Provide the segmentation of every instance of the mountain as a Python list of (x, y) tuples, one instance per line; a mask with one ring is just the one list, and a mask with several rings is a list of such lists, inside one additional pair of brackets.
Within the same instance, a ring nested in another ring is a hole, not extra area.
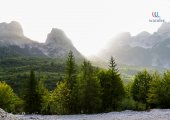
[(13, 21), (9, 23), (0, 23), (0, 57), (9, 56), (16, 56), (20, 55), (25, 56), (41, 56), (53, 58), (65, 58), (70, 50), (73, 52), (76, 58), (83, 58), (83, 57), (74, 46), (70, 39), (68, 38), (62, 30), (55, 28), (53, 28), (49, 34), (47, 36), (46, 42), (44, 43), (39, 43), (30, 39), (24, 35), (23, 29), (19, 23), (15, 21)]
[(21, 47), (26, 44), (30, 44), (34, 42), (32, 41), (28, 38), (24, 36), (22, 27), (21, 26), (18, 22), (14, 21), (12, 21), (12, 22), (8, 24), (6, 23), (0, 23), (0, 46), (3, 46), (16, 45)]
[(65, 58), (70, 50), (74, 53), (74, 56), (78, 57), (76, 58), (81, 58), (82, 56), (74, 46), (72, 42), (65, 34), (62, 30), (55, 28), (53, 28), (49, 34), (48, 33), (46, 41), (43, 45), (42, 43), (41, 49), (45, 55), (50, 56), (48, 57), (59, 58), (57, 57), (61, 58)]
[(170, 23), (168, 22), (164, 22), (157, 31), (152, 34), (148, 33), (149, 32), (144, 31), (135, 36), (131, 36), (130, 33), (126, 32), (125, 33), (121, 33), (111, 40), (109, 44), (105, 49), (100, 52), (98, 56), (104, 60), (106, 60), (105, 58), (109, 59), (111, 55), (112, 56), (121, 64), (131, 65), (136, 66), (152, 66), (168, 68), (170, 67), (170, 53), (169, 55), (170, 47)]

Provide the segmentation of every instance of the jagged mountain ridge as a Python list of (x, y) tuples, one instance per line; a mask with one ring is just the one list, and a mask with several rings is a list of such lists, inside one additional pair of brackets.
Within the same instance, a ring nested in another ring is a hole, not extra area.
[(30, 39), (25, 36), (21, 25), (17, 22), (15, 21), (13, 21), (9, 23), (0, 23), (0, 52), (1, 50), (0, 56), (16, 55), (31, 56), (44, 56), (54, 58), (65, 58), (70, 50), (73, 52), (76, 58), (83, 58), (83, 57), (80, 52), (76, 49), (71, 41), (65, 34), (62, 30), (55, 28), (53, 28), (49, 34), (47, 36), (46, 42), (44, 43), (39, 43)]
[(12, 22), (8, 24), (9, 23), (0, 23), (0, 46), (3, 46), (16, 45), (21, 47), (26, 44), (30, 44), (34, 42), (32, 41), (28, 38), (24, 36), (22, 27), (21, 26), (18, 22), (14, 21), (12, 21)]
[[(99, 58), (106, 58), (107, 60), (111, 57), (109, 56), (114, 56), (117, 61), (122, 64), (140, 66), (159, 66), (169, 68), (170, 66), (170, 57), (169, 53), (170, 49), (170, 23), (169, 23), (164, 22), (161, 26), (157, 31), (152, 34), (149, 33), (145, 31), (140, 33), (139, 34), (135, 36), (131, 36), (130, 33), (122, 33), (115, 38), (109, 43), (109, 47), (104, 50), (99, 54)], [(76, 49), (71, 41), (65, 34), (62, 30), (55, 28), (53, 28), (49, 34), (47, 36), (46, 42), (44, 43), (39, 43), (30, 39), (25, 36), (23, 30), (21, 26), (18, 22), (14, 21), (10, 22), (12, 23), (0, 23), (0, 56), (16, 55), (31, 56), (45, 56), (53, 58), (65, 58), (70, 50), (73, 51), (74, 54), (76, 58), (83, 58), (83, 57), (80, 52)]]
[[(46, 42), (40, 47), (44, 54), (50, 57), (66, 57), (66, 56), (70, 50), (74, 53), (75, 56), (81, 58), (79, 57), (83, 57), (82, 56), (74, 46), (72, 42), (65, 34), (62, 30), (55, 28), (53, 28), (49, 34), (47, 36)], [(61, 52), (56, 52), (56, 51), (60, 51)]]
[(155, 66), (169, 68), (170, 66), (170, 53), (169, 55), (170, 49), (170, 23), (168, 22), (164, 22), (157, 31), (152, 34), (148, 33), (149, 32), (144, 31), (135, 36), (131, 36), (129, 32), (119, 34), (118, 36), (111, 40), (111, 41), (106, 49), (101, 51), (98, 56), (101, 58), (107, 58), (107, 60), (110, 56), (114, 56), (117, 61), (122, 64), (138, 66)]

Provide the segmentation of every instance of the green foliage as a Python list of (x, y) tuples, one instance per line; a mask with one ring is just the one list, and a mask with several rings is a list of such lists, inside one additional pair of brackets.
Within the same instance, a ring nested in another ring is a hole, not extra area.
[(72, 90), (74, 86), (74, 84), (76, 80), (76, 74), (75, 63), (75, 59), (73, 54), (71, 50), (68, 55), (68, 57), (66, 63), (66, 80), (69, 88)]
[(152, 80), (152, 76), (145, 70), (143, 71), (138, 73), (135, 77), (132, 87), (131, 91), (132, 95), (132, 96), (134, 99), (135, 100), (139, 102), (144, 103), (146, 106), (146, 110), (148, 106), (147, 97), (147, 96), (150, 86), (150, 84)]
[(148, 95), (147, 101), (150, 105), (151, 107), (155, 107), (159, 105), (159, 99), (161, 98), (159, 98), (162, 93), (161, 92), (162, 87), (161, 89), (162, 85), (162, 77), (158, 72), (154, 72), (152, 75), (152, 80), (150, 84), (150, 87), (148, 93), (147, 97)]
[(41, 112), (43, 114), (54, 114), (54, 109), (53, 111), (54, 108), (53, 103), (54, 103), (53, 99), (53, 95), (52, 92), (47, 91), (43, 94), (42, 99), (42, 105), (41, 103), (42, 107)]
[(111, 58), (109, 68), (109, 70), (105, 71), (101, 71), (98, 76), (98, 77), (100, 80), (102, 91), (102, 111), (106, 111), (117, 110), (119, 105), (125, 94), (123, 83), (122, 83), (118, 69), (116, 68), (117, 66), (114, 59), (113, 58), (112, 56)]
[(146, 110), (146, 104), (145, 104), (141, 102), (135, 101), (135, 110), (139, 111), (143, 111)]
[(112, 88), (113, 88), (112, 83), (112, 81), (110, 75), (108, 71), (101, 71), (98, 76), (98, 77), (100, 80), (102, 91), (102, 111), (110, 111), (114, 108), (112, 108), (112, 104), (113, 94), (114, 94)]
[[(103, 69), (92, 66), (91, 63), (85, 60), (84, 61), (81, 66), (77, 65), (73, 54), (70, 50), (65, 64), (63, 60), (40, 57), (24, 57), (14, 55), (9, 57), (5, 57), (5, 50), (3, 55), (0, 59), (0, 79), (6, 80), (6, 83), (0, 81), (0, 107), (10, 112), (20, 112), (24, 110), (27, 113), (56, 114), (64, 114), (91, 113), (106, 112), (116, 110), (124, 110), (128, 109), (133, 110), (145, 110), (150, 107), (153, 108), (157, 107), (166, 108), (170, 108), (170, 72), (168, 71), (162, 75), (157, 72), (150, 74), (148, 73), (154, 69), (147, 68), (148, 72), (145, 70), (137, 73), (136, 72), (141, 70), (143, 68), (135, 67), (131, 68), (131, 67), (124, 68), (119, 65), (121, 71), (123, 71), (123, 75), (119, 72), (115, 60), (111, 57), (108, 71)], [(134, 74), (135, 74), (134, 81), (129, 82)], [(23, 110), (22, 103), (26, 103)], [(19, 98), (18, 96), (23, 98), (24, 102)], [(30, 72), (30, 69), (34, 69), (35, 71)], [(23, 90), (24, 87), (24, 92), (18, 92)], [(127, 82), (123, 84), (122, 81)], [(12, 89), (12, 87), (14, 89), (14, 93)], [(17, 96), (15, 93), (15, 92), (19, 95)], [(126, 85), (124, 88), (124, 84)]]
[(95, 75), (95, 73), (92, 66), (91, 67), (91, 63), (86, 61), (87, 60), (84, 60), (81, 71), (83, 71), (80, 74), (79, 78), (78, 93), (78, 100), (79, 112), (86, 113), (94, 113), (99, 112), (101, 103), (100, 94), (101, 96), (101, 90), (99, 81)]
[(48, 101), (50, 101), (50, 94), (48, 90), (45, 85), (43, 80), (40, 80), (38, 83), (37, 91), (39, 94), (40, 96), (41, 94), (40, 99), (41, 109), (40, 113), (46, 114), (50, 114), (50, 110), (47, 105), (49, 104)]
[(41, 93), (39, 93), (38, 85), (38, 81), (36, 80), (34, 71), (32, 69), (30, 73), (30, 77), (29, 79), (26, 87), (24, 96), (25, 104), (25, 111), (28, 113), (40, 113), (41, 111), (41, 107), (42, 97)]
[(65, 81), (58, 84), (60, 85), (57, 85), (57, 88), (53, 91), (52, 95), (52, 99), (53, 103), (52, 102), (51, 110), (54, 112), (52, 113), (61, 114), (68, 114), (69, 112), (69, 105), (70, 93), (70, 89), (68, 89), (67, 82)]
[[(71, 50), (68, 55), (68, 57), (66, 61), (65, 80), (63, 81), (61, 77), (61, 79), (58, 83), (56, 88), (51, 92), (47, 92), (43, 97), (42, 108), (42, 112), (46, 114), (62, 114), (75, 113), (77, 101), (74, 100), (78, 97), (76, 96), (75, 95), (76, 91), (75, 91), (76, 77), (76, 70), (75, 59), (73, 54)], [(53, 66), (54, 64), (52, 61), (51, 65)]]
[(155, 106), (163, 108), (169, 108), (170, 106), (170, 102), (169, 104), (170, 98), (170, 71), (166, 71), (163, 75), (163, 77), (162, 77), (157, 73), (156, 72), (153, 76), (153, 83), (152, 81), (151, 86), (148, 94), (149, 98), (148, 96), (148, 101), (151, 105), (153, 107), (157, 107)]
[(112, 75), (116, 75), (119, 76), (121, 74), (118, 73), (119, 71), (117, 67), (117, 63), (116, 65), (115, 61), (112, 56), (111, 56), (109, 68), (109, 72), (110, 71)]
[(112, 81), (110, 82), (112, 82), (112, 86), (114, 86), (112, 90), (113, 94), (112, 105), (113, 105), (113, 109), (116, 109), (118, 101), (121, 101), (125, 94), (124, 87), (120, 76), (119, 71), (117, 67), (117, 63), (116, 65), (114, 58), (113, 60), (113, 57), (111, 57), (109, 70), (108, 71), (110, 75)]
[(0, 108), (1, 108), (9, 112), (20, 112), (20, 105), (22, 104), (22, 100), (14, 93), (11, 87), (4, 82), (0, 82)]
[(68, 55), (68, 57), (66, 63), (66, 78), (67, 86), (70, 91), (69, 102), (68, 100), (69, 113), (76, 113), (77, 101), (76, 102), (77, 98), (77, 92), (75, 88), (75, 87), (77, 80), (76, 68), (75, 59), (73, 54), (71, 50)]
[(7, 83), (13, 88), (15, 93), (20, 94), (22, 84), (29, 78), (30, 69), (34, 69), (36, 73), (36, 74), (40, 74), (40, 77), (44, 77), (45, 79), (44, 83), (46, 84), (47, 88), (51, 90), (55, 89), (56, 86), (55, 86), (57, 82), (64, 78), (65, 74), (65, 68), (66, 66), (63, 60), (65, 61), (65, 59), (56, 59), (41, 57), (26, 57), (20, 56), (16, 57), (9, 57), (1, 58), (0, 61), (0, 79), (4, 80)]
[(120, 105), (121, 108), (119, 109), (124, 110), (137, 110), (136, 107), (136, 101), (135, 101), (131, 98), (124, 98), (121, 103), (121, 107)]
[(42, 110), (41, 110), (43, 114), (68, 114), (70, 110), (69, 103), (70, 97), (70, 93), (71, 93), (69, 89), (68, 90), (67, 82), (65, 81), (61, 81), (63, 82), (58, 83), (57, 87), (52, 91), (51, 92), (47, 91), (44, 94), (42, 100)]
[(122, 101), (120, 107), (121, 110), (134, 110), (141, 111), (146, 109), (145, 106), (146, 105), (142, 103), (134, 100), (132, 97), (131, 92), (132, 83), (130, 83), (126, 85), (125, 88), (125, 94), (126, 92), (125, 96)]
[(170, 101), (169, 103), (170, 99), (170, 71), (166, 71), (163, 76), (162, 83), (160, 84), (161, 88), (160, 89), (160, 93), (158, 93), (159, 99), (159, 103), (161, 107), (165, 108), (169, 108), (170, 106)]

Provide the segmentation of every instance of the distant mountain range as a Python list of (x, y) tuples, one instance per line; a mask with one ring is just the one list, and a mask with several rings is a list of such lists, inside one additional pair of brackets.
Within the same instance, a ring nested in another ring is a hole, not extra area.
[[(99, 63), (104, 65), (106, 62), (102, 62), (108, 60), (112, 55), (118, 63), (127, 65), (138, 66), (150, 66), (159, 67), (170, 68), (170, 23), (164, 22), (157, 31), (152, 34), (145, 31), (135, 36), (131, 36), (129, 32), (121, 33), (111, 40), (106, 49), (100, 51), (97, 57), (92, 58), (93, 62)], [(40, 56), (54, 58), (66, 58), (70, 49), (74, 53), (75, 57), (79, 59), (83, 59), (84, 57), (74, 46), (72, 42), (65, 34), (62, 30), (56, 28), (52, 28), (51, 32), (47, 36), (46, 43), (40, 43), (32, 40), (24, 35), (23, 29), (19, 23), (15, 21), (10, 22), (12, 23), (0, 23), (0, 57), (11, 56)]]
[(12, 23), (0, 23), (0, 57), (7, 56), (16, 56), (20, 55), (25, 56), (41, 56), (53, 58), (65, 58), (70, 50), (73, 52), (76, 58), (83, 58), (83, 55), (76, 49), (71, 41), (65, 34), (62, 30), (55, 28), (53, 28), (49, 34), (47, 36), (46, 42), (44, 43), (39, 43), (28, 38), (29, 37), (24, 36), (23, 30), (21, 26), (18, 22), (14, 21), (10, 22)]
[(170, 68), (170, 23), (168, 22), (164, 22), (157, 31), (152, 34), (149, 33), (145, 31), (135, 36), (131, 36), (129, 32), (119, 34), (118, 36), (111, 40), (111, 41), (106, 48), (99, 53), (98, 57), (104, 61), (112, 56), (120, 63), (123, 64), (137, 66), (152, 66), (161, 67)]

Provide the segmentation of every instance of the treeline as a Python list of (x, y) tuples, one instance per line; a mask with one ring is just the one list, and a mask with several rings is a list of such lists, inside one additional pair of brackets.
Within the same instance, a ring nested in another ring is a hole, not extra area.
[[(46, 86), (49, 90), (53, 90), (56, 86), (56, 83), (65, 77), (65, 66), (66, 57), (65, 59), (63, 58), (62, 60), (57, 58), (53, 59), (54, 58), (35, 57), (29, 57), (19, 56), (17, 57), (6, 57), (2, 59), (0, 57), (0, 80), (2, 80), (4, 81), (11, 86), (16, 94), (20, 94), (20, 92), (24, 82), (28, 79), (29, 79), (30, 70), (33, 68), (34, 72), (35, 70), (36, 77), (41, 77), (41, 80), (44, 80), (44, 82)], [(79, 65), (75, 66), (78, 67), (78, 66)], [(40, 78), (35, 78), (38, 79)]]
[(36, 71), (35, 73), (33, 68), (32, 71), (31, 69), (29, 78), (23, 86), (21, 86), (22, 90), (21, 95), (16, 95), (13, 91), (11, 87), (4, 82), (0, 82), (0, 108), (1, 108), (9, 112), (19, 113), (24, 112), (27, 114), (35, 113), (40, 114), (73, 114), (88, 113), (86, 114), (94, 113), (125, 110), (127, 109), (134, 110), (147, 110), (151, 108), (170, 108), (170, 73), (168, 70), (162, 75), (157, 72), (151, 73), (147, 72), (147, 70), (142, 71), (135, 75), (133, 82), (125, 86), (122, 82), (119, 71), (116, 64), (112, 56), (107, 70), (100, 69), (92, 66), (90, 62), (85, 60), (82, 64), (80, 70), (77, 69), (74, 56), (70, 50), (66, 63), (65, 77), (56, 84), (56, 88), (52, 91), (47, 89), (44, 82), (41, 78), (36, 76)]

